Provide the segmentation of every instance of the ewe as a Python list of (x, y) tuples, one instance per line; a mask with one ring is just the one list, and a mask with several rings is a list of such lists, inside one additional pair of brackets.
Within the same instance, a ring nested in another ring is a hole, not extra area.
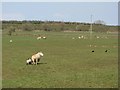
[(36, 64), (37, 66), (37, 64), (41, 58), (41, 56), (42, 58), (44, 54), (42, 52), (38, 52), (37, 54), (32, 55), (31, 59), (32, 59), (33, 64)]

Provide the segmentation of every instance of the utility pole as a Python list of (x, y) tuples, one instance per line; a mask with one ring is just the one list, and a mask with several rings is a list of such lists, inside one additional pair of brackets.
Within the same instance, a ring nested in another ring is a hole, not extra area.
[(90, 20), (91, 18), (90, 30), (90, 39), (92, 39), (92, 19), (93, 15), (91, 15)]

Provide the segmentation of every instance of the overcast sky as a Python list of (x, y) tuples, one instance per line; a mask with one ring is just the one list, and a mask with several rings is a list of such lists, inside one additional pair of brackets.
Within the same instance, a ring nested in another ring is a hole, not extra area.
[(5, 20), (46, 20), (63, 21), (69, 21), (86, 22), (90, 22), (90, 16), (93, 15), (93, 21), (100, 20), (102, 20), (106, 22), (106, 24), (113, 25), (117, 25), (118, 23), (118, 3), (116, 2), (3, 2), (2, 5), (2, 19)]

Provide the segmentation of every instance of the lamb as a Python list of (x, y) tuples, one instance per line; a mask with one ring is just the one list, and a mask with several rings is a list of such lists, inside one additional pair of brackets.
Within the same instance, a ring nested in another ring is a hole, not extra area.
[(29, 57), (26, 61), (26, 65), (31, 64), (32, 64), (32, 59), (30, 58)]

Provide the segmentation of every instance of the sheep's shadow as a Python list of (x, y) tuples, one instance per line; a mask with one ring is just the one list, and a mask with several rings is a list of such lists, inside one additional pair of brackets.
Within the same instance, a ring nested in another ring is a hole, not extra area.
[(41, 64), (48, 64), (46, 63), (37, 63), (38, 65)]
[[(46, 63), (37, 63), (37, 66), (38, 65), (43, 64), (48, 64)], [(31, 64), (25, 64), (28, 65), (36, 65), (36, 64), (35, 64), (29, 63)]]

